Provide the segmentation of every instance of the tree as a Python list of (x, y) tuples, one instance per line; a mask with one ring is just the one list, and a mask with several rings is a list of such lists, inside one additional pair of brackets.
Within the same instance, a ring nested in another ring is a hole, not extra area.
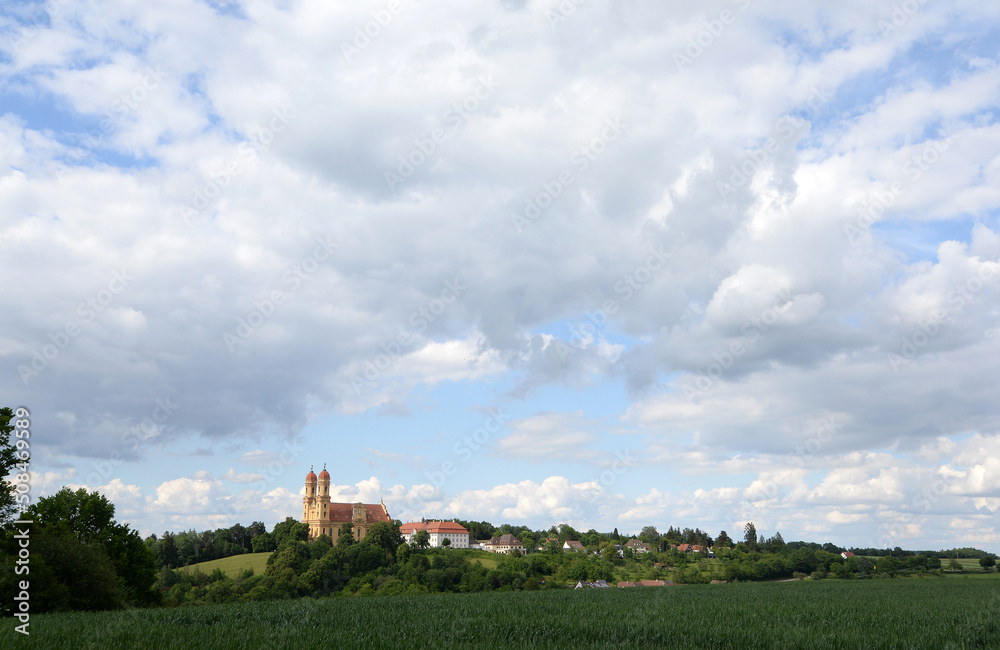
[(286, 517), (285, 521), (276, 524), (271, 533), (275, 544), (279, 548), (288, 541), (307, 541), (309, 536), (309, 526), (290, 517)]
[(329, 536), (325, 534), (321, 534), (310, 546), (310, 555), (312, 559), (317, 560), (323, 557), (333, 546), (332, 542)]
[(249, 530), (237, 522), (229, 530), (229, 539), (232, 543), (237, 545), (247, 551), (250, 539)]
[(732, 541), (724, 529), (720, 534), (716, 540), (716, 546), (723, 547), (729, 547), (733, 545)]
[[(15, 429), (11, 422), (15, 415), (14, 411), (10, 407), (0, 408), (0, 478), (15, 474), (15, 466), (28, 460), (28, 452), (24, 450), (17, 452), (16, 443), (11, 436)], [(16, 483), (0, 480), (0, 526), (12, 520), (16, 511)], [(25, 439), (30, 433), (22, 430), (19, 434), (23, 434), (21, 440)]]
[(963, 567), (957, 560), (953, 559), (949, 564), (949, 569), (953, 571), (962, 571)]
[(451, 542), (450, 538), (445, 538), (442, 542), (442, 546), (446, 548), (450, 548)]
[(376, 522), (369, 530), (363, 541), (371, 545), (380, 547), (386, 551), (387, 555), (391, 558), (395, 558), (395, 552), (399, 545), (404, 541), (397, 525), (384, 522)]
[(266, 532), (264, 532), (253, 537), (251, 542), (253, 551), (254, 553), (271, 552), (275, 551), (277, 547), (271, 534)]
[[(123, 608), (128, 602), (128, 595), (106, 553), (99, 546), (81, 541), (65, 523), (60, 522), (43, 526), (35, 525), (31, 533), (30, 583), (32, 588), (31, 599), (31, 613), (80, 610), (91, 611)], [(12, 602), (16, 592), (9, 592), (14, 586), (15, 580), (0, 580), (0, 596), (6, 604)], [(4, 550), (17, 552), (12, 534), (8, 534)]]
[(173, 534), (168, 531), (163, 534), (159, 541), (157, 549), (157, 566), (161, 568), (163, 567), (174, 568), (178, 567), (178, 553)]
[(658, 544), (660, 536), (655, 526), (644, 526), (642, 529), (638, 537), (640, 541), (653, 544)]
[(145, 606), (158, 602), (159, 593), (151, 591), (156, 579), (156, 559), (139, 535), (126, 524), (117, 524), (114, 519), (114, 505), (105, 497), (97, 492), (91, 493), (82, 488), (75, 491), (64, 488), (54, 495), (42, 498), (28, 510), (25, 516), (34, 520), (36, 529), (57, 526), (61, 526), (83, 544), (97, 547), (110, 561), (115, 573), (124, 588), (124, 598), (128, 604)]
[(430, 536), (427, 530), (421, 529), (414, 534), (413, 539), (414, 545), (420, 549), (424, 549), (428, 547), (430, 542)]
[(349, 546), (355, 543), (356, 541), (353, 535), (353, 523), (347, 522), (340, 525), (339, 536), (337, 542), (337, 546)]
[(984, 557), (979, 560), (980, 566), (984, 568), (985, 571), (989, 572), (996, 564), (995, 558), (990, 557)]
[(753, 552), (757, 550), (757, 533), (756, 528), (753, 522), (749, 522), (745, 525), (744, 532), (744, 538), (748, 551)]

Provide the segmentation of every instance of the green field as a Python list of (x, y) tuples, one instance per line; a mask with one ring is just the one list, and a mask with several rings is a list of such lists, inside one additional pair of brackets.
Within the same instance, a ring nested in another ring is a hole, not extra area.
[[(436, 647), (470, 648), (613, 647), (730, 648), (997, 648), (1000, 637), (1000, 580), (904, 579), (788, 582), (622, 589), (415, 595), (388, 597), (314, 599), (118, 612), (50, 614), (31, 617), (31, 645), (46, 648), (186, 648), (202, 650), (214, 648), (413, 648)], [(0, 633), (0, 646), (13, 648), (24, 639), (13, 632), (14, 621), (6, 620)]]
[(272, 555), (269, 551), (263, 553), (243, 554), (217, 560), (213, 560), (187, 566), (180, 570), (193, 571), (197, 569), (207, 574), (211, 574), (216, 568), (220, 569), (230, 577), (235, 577), (242, 571), (248, 568), (253, 568), (255, 575), (263, 574), (269, 557)]
[(973, 559), (963, 558), (955, 560), (943, 558), (941, 560), (943, 570), (950, 571), (950, 565), (952, 561), (956, 561), (962, 566), (965, 571), (974, 572), (983, 572), (984, 570), (979, 563), (979, 559)]

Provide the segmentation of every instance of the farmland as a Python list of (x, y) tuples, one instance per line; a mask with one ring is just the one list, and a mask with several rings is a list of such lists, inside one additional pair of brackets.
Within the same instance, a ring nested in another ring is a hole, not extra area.
[[(408, 595), (385, 597), (344, 597), (112, 612), (51, 614), (32, 617), (31, 633), (40, 648), (188, 648), (317, 647), (321, 633), (323, 646), (386, 648), (433, 647), (604, 647), (621, 646), (734, 648), (771, 647), (840, 648), (844, 647), (991, 648), (1000, 636), (1000, 579), (909, 578), (903, 579), (792, 582), (597, 590)], [(11, 621), (0, 632), (0, 646), (14, 646)]]

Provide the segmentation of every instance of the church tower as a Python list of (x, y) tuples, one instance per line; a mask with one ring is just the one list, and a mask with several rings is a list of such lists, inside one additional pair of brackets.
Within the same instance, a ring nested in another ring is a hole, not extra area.
[(326, 534), (333, 539), (337, 536), (329, 526), (330, 514), (329, 515), (330, 501), (330, 475), (326, 469), (326, 463), (318, 478), (318, 495), (317, 500), (318, 516), (321, 523), (320, 534)]
[(314, 520), (318, 520), (317, 509), (317, 477), (311, 466), (305, 480), (305, 494), (303, 500), (303, 523), (312, 524)]

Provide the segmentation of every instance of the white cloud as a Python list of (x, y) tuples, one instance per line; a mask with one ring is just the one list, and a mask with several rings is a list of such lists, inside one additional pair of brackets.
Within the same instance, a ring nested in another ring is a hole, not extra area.
[[(980, 2), (926, 3), (890, 34), (878, 28), (892, 7), (850, 4), (751, 5), (682, 70), (674, 62), (718, 11), (697, 2), (586, 3), (556, 27), (545, 18), (551, 3), (420, 3), (404, 6), (381, 36), (348, 61), (339, 45), (371, 19), (369, 7), (347, 3), (241, 4), (239, 18), (202, 3), (180, 0), (169, 8), (110, 2), (98, 16), (87, 6), (61, 2), (27, 38), (4, 39), (0, 81), (18, 100), (0, 122), (0, 258), (10, 271), (0, 323), (1, 390), (12, 403), (31, 404), (40, 438), (33, 446), (45, 490), (79, 479), (111, 486), (114, 477), (88, 467), (120, 456), (131, 470), (163, 462), (188, 484), (130, 477), (114, 489), (126, 502), (137, 485), (161, 519), (187, 505), (207, 523), (232, 495), (214, 477), (273, 495), (272, 514), (294, 481), (271, 469), (302, 467), (304, 456), (268, 450), (261, 439), (301, 440), (308, 430), (310, 451), (336, 438), (353, 468), (365, 453), (391, 463), (391, 498), (406, 498), (432, 455), (415, 442), (410, 466), (394, 457), (417, 429), (441, 436), (457, 413), (501, 398), (528, 406), (494, 448), (513, 487), (546, 460), (596, 465), (615, 428), (593, 420), (625, 411), (624, 424), (650, 440), (644, 464), (677, 471), (682, 484), (663, 486), (647, 473), (624, 489), (627, 515), (700, 516), (698, 508), (735, 509), (726, 477), (748, 472), (766, 484), (781, 472), (772, 461), (817, 444), (806, 465), (834, 457), (816, 485), (793, 473), (777, 482), (800, 508), (823, 507), (818, 523), (786, 510), (774, 519), (805, 527), (854, 526), (880, 498), (899, 505), (913, 492), (911, 454), (925, 480), (949, 462), (959, 469), (938, 509), (997, 499), (995, 367), (1000, 359), (995, 293), (1000, 276), (999, 66), (989, 43), (1000, 9)], [(502, 506), (483, 496), (496, 516), (564, 513), (574, 496), (533, 510), (512, 493)], [(137, 449), (129, 441), (167, 395), (179, 405)], [(934, 526), (922, 520), (901, 523), (910, 535), (931, 535)], [(373, 495), (376, 486), (346, 485), (342, 496)], [(816, 423), (830, 414), (839, 424), (822, 440)], [(545, 203), (519, 233), (511, 220)], [(5, 33), (19, 34), (16, 12), (2, 19)], [(169, 459), (160, 452), (181, 441), (195, 443)], [(769, 503), (746, 482), (742, 501)], [(214, 474), (190, 477), (192, 457)], [(448, 302), (443, 291), (456, 280), (464, 287)], [(545, 407), (583, 416), (537, 415)], [(406, 174), (391, 188), (385, 173)], [(540, 394), (559, 406), (536, 407)]]

